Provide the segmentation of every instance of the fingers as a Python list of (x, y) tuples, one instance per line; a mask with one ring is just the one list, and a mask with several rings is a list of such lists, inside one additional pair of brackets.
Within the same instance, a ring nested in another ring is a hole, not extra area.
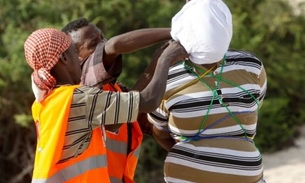
[(181, 45), (179, 41), (176, 41), (172, 40), (169, 42), (169, 46), (166, 48), (172, 49), (171, 51), (175, 53), (180, 60), (182, 60), (189, 57), (188, 53), (187, 52), (183, 46)]

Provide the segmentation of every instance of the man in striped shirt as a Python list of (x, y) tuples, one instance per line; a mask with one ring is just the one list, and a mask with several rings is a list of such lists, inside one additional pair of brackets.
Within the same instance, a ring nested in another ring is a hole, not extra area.
[(256, 133), (258, 118), (258, 113), (266, 93), (267, 83), (266, 73), (263, 64), (258, 57), (249, 52), (234, 50), (228, 50), (232, 34), (232, 23), (229, 8), (220, 0), (191, 0), (173, 17), (171, 35), (175, 40), (179, 40), (189, 54), (189, 59), (181, 61), (170, 67), (165, 94), (158, 109), (148, 115), (148, 118), (154, 126), (154, 135), (159, 143), (169, 151), (165, 161), (164, 168), (165, 181), (174, 183), (264, 183), (262, 157), (253, 140)]

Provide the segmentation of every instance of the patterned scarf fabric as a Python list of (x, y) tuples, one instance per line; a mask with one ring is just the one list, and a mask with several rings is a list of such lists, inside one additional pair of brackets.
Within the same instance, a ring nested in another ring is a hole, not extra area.
[[(34, 92), (35, 96), (38, 101), (42, 100), (45, 94), (49, 92), (56, 84), (56, 79), (50, 74), (50, 70), (56, 65), (60, 58), (61, 54), (67, 50), (71, 44), (71, 40), (69, 36), (62, 32), (58, 30), (50, 28), (43, 28), (45, 29), (40, 29), (33, 32), (27, 39), (24, 44), (25, 57), (28, 64), (34, 71), (32, 75), (32, 88)], [(35, 91), (38, 93), (36, 95)]]

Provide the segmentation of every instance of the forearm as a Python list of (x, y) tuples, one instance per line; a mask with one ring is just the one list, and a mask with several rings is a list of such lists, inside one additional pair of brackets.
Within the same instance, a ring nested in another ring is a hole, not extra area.
[(165, 44), (160, 47), (160, 48), (156, 50), (153, 56), (152, 60), (149, 65), (142, 74), (133, 87), (134, 90), (136, 90), (140, 91), (144, 89), (151, 80), (153, 76), (157, 63), (158, 60), (160, 56), (169, 44), (167, 41)]
[(151, 80), (154, 74), (154, 73), (156, 66), (158, 58), (153, 58), (150, 64), (149, 65), (141, 75), (135, 84), (132, 88), (132, 90), (135, 90), (140, 91), (144, 89), (148, 84)]
[(155, 71), (150, 82), (148, 84), (140, 93), (140, 98), (139, 111), (148, 113), (151, 112), (156, 109), (161, 102), (163, 96), (165, 92), (166, 84), (168, 76), (168, 70), (171, 64), (186, 57), (187, 56), (187, 52), (185, 50), (178, 42), (173, 41), (168, 44), (168, 45), (164, 50), (158, 60)]
[(114, 37), (109, 40), (106, 44), (106, 48), (105, 52), (108, 54), (123, 53), (127, 53), (135, 51), (152, 45), (159, 42), (171, 39), (170, 32), (170, 28), (147, 28), (145, 29), (141, 29), (128, 32)]
[(174, 146), (176, 142), (175, 141), (171, 136), (169, 132), (167, 132), (157, 129), (154, 125), (152, 128), (152, 134), (157, 143), (162, 147), (168, 151), (170, 151), (173, 146)]
[(170, 65), (170, 62), (165, 59), (167, 58), (161, 56), (156, 66), (156, 68), (151, 80), (148, 84), (140, 93), (140, 105), (139, 109), (142, 110), (139, 112), (144, 112), (148, 113), (151, 112), (156, 109), (161, 102), (163, 95), (165, 91), (167, 78), (168, 74), (168, 70)]
[(173, 139), (160, 139), (154, 135), (153, 134), (154, 138), (159, 145), (165, 149), (165, 150), (170, 151), (171, 149), (175, 144), (175, 140)]

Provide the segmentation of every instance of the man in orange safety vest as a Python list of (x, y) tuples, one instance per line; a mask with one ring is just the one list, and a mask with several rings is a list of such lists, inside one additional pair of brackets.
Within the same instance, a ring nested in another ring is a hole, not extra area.
[(35, 30), (27, 39), (24, 44), (25, 57), (28, 64), (33, 69), (32, 80), (32, 89), (36, 99), (32, 107), (32, 114), (37, 130), (37, 143), (32, 183), (96, 183), (100, 182), (107, 183), (111, 182), (108, 170), (105, 136), (101, 129), (124, 123), (131, 123), (137, 119), (139, 112), (146, 113), (155, 110), (160, 102), (163, 94), (164, 94), (168, 69), (171, 63), (185, 58), (187, 54), (182, 46), (177, 42), (171, 42), (164, 50), (160, 56), (157, 63), (155, 72), (149, 84), (142, 91), (117, 92), (100, 90), (98, 87), (91, 87), (79, 85), (82, 75), (76, 49), (69, 36), (58, 30), (49, 28)]

